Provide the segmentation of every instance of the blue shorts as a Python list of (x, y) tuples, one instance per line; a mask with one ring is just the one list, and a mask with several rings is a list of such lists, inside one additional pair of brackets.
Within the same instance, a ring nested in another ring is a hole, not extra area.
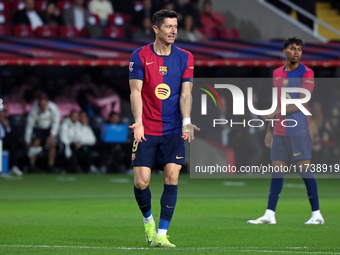
[(161, 136), (153, 136), (145, 135), (146, 141), (138, 142), (136, 140), (133, 142), (131, 162), (132, 166), (143, 166), (148, 167), (151, 169), (154, 167), (158, 169), (162, 170), (164, 165), (168, 163), (175, 163), (180, 165), (184, 165), (185, 161), (185, 150), (184, 141), (181, 133), (172, 134)]
[(272, 141), (271, 156), (270, 154), (271, 160), (284, 161), (289, 161), (304, 160), (311, 159), (312, 143), (310, 136), (283, 136), (273, 135)]

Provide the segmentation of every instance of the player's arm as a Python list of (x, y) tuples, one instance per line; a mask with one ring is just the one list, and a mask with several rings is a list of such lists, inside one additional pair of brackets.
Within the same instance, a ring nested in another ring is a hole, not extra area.
[(273, 131), (273, 125), (270, 123), (267, 128), (267, 131), (265, 137), (265, 146), (269, 148), (271, 148), (272, 139)]
[(201, 130), (196, 126), (192, 124), (191, 123), (191, 118), (190, 120), (192, 101), (192, 93), (191, 95), (192, 87), (192, 83), (191, 81), (187, 81), (182, 83), (181, 93), (180, 100), (180, 108), (183, 120), (183, 128), (182, 137), (184, 140), (188, 140), (190, 143), (194, 138), (193, 130)]
[(142, 142), (142, 140), (146, 140), (144, 136), (144, 129), (142, 121), (142, 106), (143, 106), (141, 93), (143, 84), (143, 81), (138, 79), (130, 79), (129, 81), (131, 93), (130, 95), (131, 107), (132, 111), (135, 121), (135, 123), (128, 127), (134, 130), (134, 137), (138, 142)]

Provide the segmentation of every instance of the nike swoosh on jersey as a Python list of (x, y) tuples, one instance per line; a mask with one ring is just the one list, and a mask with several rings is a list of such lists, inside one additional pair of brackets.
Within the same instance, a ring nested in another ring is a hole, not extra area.
[(176, 159), (181, 159), (185, 157), (182, 157), (176, 156)]
[(293, 153), (293, 155), (294, 157), (300, 155), (302, 153)]
[(175, 206), (168, 206), (167, 204), (166, 208), (175, 208)]
[(146, 65), (149, 65), (155, 63), (155, 61), (153, 62), (146, 62)]

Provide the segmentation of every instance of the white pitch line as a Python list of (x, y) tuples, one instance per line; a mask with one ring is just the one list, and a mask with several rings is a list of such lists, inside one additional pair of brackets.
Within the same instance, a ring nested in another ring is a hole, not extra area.
[[(229, 252), (231, 251), (238, 252), (274, 253), (304, 254), (320, 254), (339, 255), (340, 252), (324, 252), (300, 251), (296, 251), (296, 249), (308, 249), (308, 247), (283, 247), (287, 250), (267, 250), (262, 248), (256, 247), (232, 247), (228, 248), (216, 247), (185, 247), (181, 248), (171, 248), (172, 250), (187, 251), (192, 251), (207, 250)], [(100, 247), (78, 246), (62, 246), (40, 245), (0, 245), (0, 247), (13, 248), (52, 248), (75, 249), (96, 249), (101, 250), (99, 249), (112, 250), (148, 250), (157, 249), (156, 247)], [(159, 248), (160, 250), (164, 248)]]

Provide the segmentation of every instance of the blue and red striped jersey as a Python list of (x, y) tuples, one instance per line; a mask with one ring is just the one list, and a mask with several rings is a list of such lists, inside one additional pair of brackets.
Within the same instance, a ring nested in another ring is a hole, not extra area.
[[(314, 73), (311, 69), (304, 65), (300, 63), (298, 67), (292, 71), (285, 71), (285, 66), (282, 66), (273, 71), (273, 80), (274, 86), (278, 88), (278, 108), (281, 108), (281, 87), (293, 87), (304, 88), (308, 90), (312, 93), (314, 88)], [(287, 116), (278, 115), (274, 118), (281, 120), (275, 122), (273, 134), (281, 136), (301, 136), (310, 135), (309, 118), (303, 112), (300, 111), (285, 115)], [(294, 125), (293, 121), (289, 121), (288, 119), (294, 119), (298, 124), (294, 127), (285, 127), (281, 124), (283, 120), (288, 120), (283, 124), (287, 125), (292, 126)], [(299, 93), (287, 93), (287, 97), (290, 97), (291, 99), (295, 99), (299, 98)]]
[(129, 79), (139, 79), (143, 81), (142, 94), (143, 109), (142, 118), (144, 129), (144, 134), (158, 136), (182, 132), (182, 117), (179, 104), (182, 83), (188, 81), (193, 81), (194, 61), (192, 54), (187, 51), (172, 45), (170, 55), (166, 56), (157, 55), (153, 48), (153, 42), (134, 51), (131, 57), (129, 68)]

